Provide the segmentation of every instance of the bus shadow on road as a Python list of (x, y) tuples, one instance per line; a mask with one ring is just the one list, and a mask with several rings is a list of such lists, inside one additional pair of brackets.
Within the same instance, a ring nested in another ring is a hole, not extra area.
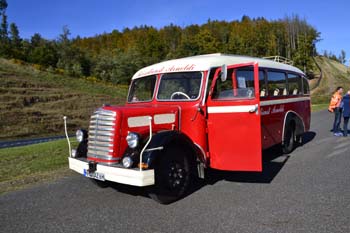
[[(277, 145), (263, 151), (263, 168), (262, 172), (241, 172), (223, 171), (211, 169), (210, 168), (207, 172), (206, 184), (212, 185), (219, 181), (223, 180), (235, 182), (250, 183), (271, 183), (274, 178), (276, 177), (283, 167), (287, 162), (292, 155), (293, 157), (293, 152), (290, 154), (283, 154), (282, 150), (280, 145)], [(312, 141), (315, 138), (316, 134), (315, 132), (308, 132), (303, 135), (303, 143), (298, 147), (301, 147)]]
[[(290, 154), (283, 154), (280, 146), (275, 146), (263, 151), (263, 172), (241, 172), (223, 171), (211, 169), (207, 169), (205, 173), (206, 178), (203, 180), (199, 179), (195, 182), (191, 186), (190, 190), (184, 198), (198, 191), (202, 188), (208, 185), (215, 185), (215, 183), (222, 181), (236, 182), (243, 183), (271, 183), (281, 170), (288, 161), (293, 154), (293, 152)], [(149, 198), (148, 192), (147, 188), (143, 188), (126, 185), (119, 184), (110, 182), (108, 186), (119, 192), (135, 196), (141, 196)], [(299, 146), (305, 145), (310, 142), (315, 138), (316, 134), (315, 132), (306, 132), (303, 137), (303, 144)]]

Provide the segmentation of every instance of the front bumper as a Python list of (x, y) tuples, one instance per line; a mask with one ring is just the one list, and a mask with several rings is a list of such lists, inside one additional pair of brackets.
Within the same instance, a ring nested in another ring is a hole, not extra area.
[[(110, 181), (129, 185), (138, 186), (145, 186), (154, 185), (155, 181), (154, 180), (154, 169), (146, 170), (133, 169), (129, 169), (111, 166), (101, 164), (97, 164), (95, 173), (104, 174), (104, 179)], [(86, 176), (86, 172), (89, 168), (89, 164), (85, 158), (75, 158), (69, 157), (69, 168), (81, 174)]]

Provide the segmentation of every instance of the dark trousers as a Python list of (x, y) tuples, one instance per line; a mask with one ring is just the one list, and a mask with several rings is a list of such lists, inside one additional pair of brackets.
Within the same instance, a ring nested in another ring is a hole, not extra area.
[(334, 117), (333, 129), (333, 133), (335, 133), (340, 132), (340, 128), (341, 118), (342, 113), (341, 108), (338, 107), (334, 109), (335, 119)]
[(349, 117), (344, 117), (344, 136), (347, 136), (348, 130), (348, 125)]

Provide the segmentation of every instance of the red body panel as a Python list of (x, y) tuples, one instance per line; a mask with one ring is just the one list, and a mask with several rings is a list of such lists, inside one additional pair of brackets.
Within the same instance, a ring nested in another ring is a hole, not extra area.
[[(152, 129), (153, 133), (166, 130), (176, 130), (186, 135), (198, 149), (199, 156), (204, 157), (209, 167), (222, 170), (239, 171), (262, 171), (262, 150), (282, 142), (285, 117), (288, 112), (293, 112), (302, 119), (304, 126), (304, 131), (308, 131), (310, 126), (310, 103), (309, 96), (301, 95), (293, 97), (265, 97), (260, 99), (259, 88), (258, 63), (248, 63), (227, 67), (231, 69), (246, 67), (253, 67), (254, 73), (254, 98), (227, 100), (213, 100), (211, 95), (207, 96), (206, 86), (209, 71), (204, 71), (200, 97), (193, 101), (157, 101), (156, 98), (146, 103), (128, 103), (124, 106), (105, 106), (104, 109), (116, 112), (117, 116), (115, 122), (115, 134), (113, 138), (113, 158), (121, 159), (128, 147), (125, 138), (129, 132), (136, 132), (143, 138), (147, 138), (149, 134), (149, 125), (145, 124), (141, 126), (130, 126), (128, 119), (135, 117), (151, 116), (154, 120), (156, 114), (176, 114), (174, 123), (156, 124), (152, 119)], [(218, 68), (211, 87), (211, 91), (220, 72)], [(239, 83), (234, 79), (232, 84), (234, 93)], [(159, 83), (160, 75), (157, 75), (157, 80), (155, 88), (157, 94)], [(98, 162), (108, 162), (101, 159), (92, 158)]]
[[(210, 166), (213, 168), (223, 170), (250, 171), (262, 171), (261, 146), (261, 134), (260, 111), (248, 112), (247, 109), (256, 107), (258, 110), (259, 102), (259, 91), (257, 78), (258, 70), (257, 64), (246, 64), (241, 66), (235, 66), (227, 67), (234, 69), (247, 66), (254, 66), (254, 74), (255, 98), (232, 100), (213, 100), (209, 96), (208, 103), (208, 136), (210, 155)], [(215, 84), (215, 78), (213, 84)]]

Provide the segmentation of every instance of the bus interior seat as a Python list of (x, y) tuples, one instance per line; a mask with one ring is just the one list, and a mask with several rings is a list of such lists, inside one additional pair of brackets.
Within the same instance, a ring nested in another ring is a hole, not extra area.
[(280, 90), (276, 88), (273, 93), (273, 96), (278, 96), (280, 91)]
[(283, 96), (286, 96), (287, 94), (287, 89), (285, 87), (283, 90)]
[(260, 94), (261, 97), (264, 97), (266, 95), (266, 91), (263, 87), (263, 89), (261, 89)]
[(292, 94), (295, 95), (299, 94), (298, 93), (298, 89), (296, 88), (294, 89)]

